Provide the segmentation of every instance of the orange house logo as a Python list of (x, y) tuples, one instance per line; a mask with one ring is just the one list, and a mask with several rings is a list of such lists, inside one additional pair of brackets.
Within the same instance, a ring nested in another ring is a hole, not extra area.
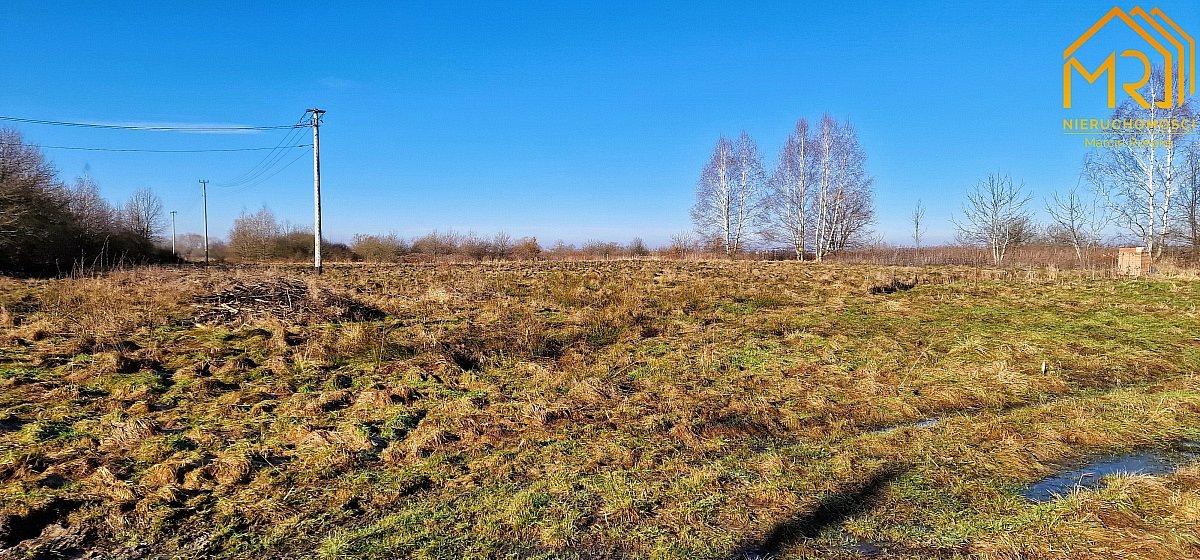
[[(1115, 6), (1064, 51), (1063, 80), (1063, 108), (1071, 108), (1073, 72), (1078, 72), (1089, 84), (1094, 83), (1102, 76), (1106, 76), (1108, 108), (1115, 108), (1117, 77), (1117, 51), (1112, 51), (1094, 71), (1090, 71), (1072, 55), (1099, 31), (1114, 20), (1119, 20), (1141, 37), (1151, 49), (1156, 62), (1162, 60), (1163, 99), (1154, 101), (1155, 107), (1166, 108), (1182, 105), (1187, 94), (1195, 94), (1195, 40), (1158, 8), (1154, 8), (1148, 13), (1139, 6), (1127, 12)], [(1142, 50), (1126, 49), (1120, 53), (1120, 57), (1140, 60), (1144, 69), (1138, 80), (1122, 83), (1123, 90), (1142, 107), (1150, 108), (1151, 104), (1138, 92), (1152, 77), (1152, 59)]]

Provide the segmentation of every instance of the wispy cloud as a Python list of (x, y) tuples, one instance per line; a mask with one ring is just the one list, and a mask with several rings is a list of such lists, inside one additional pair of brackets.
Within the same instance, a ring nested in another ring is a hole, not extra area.
[(261, 134), (265, 130), (254, 130), (255, 125), (239, 123), (203, 122), (172, 122), (150, 121), (85, 121), (86, 124), (113, 127), (132, 127), (156, 129), (180, 129), (174, 131), (190, 134), (232, 134), (237, 135), (252, 134)]

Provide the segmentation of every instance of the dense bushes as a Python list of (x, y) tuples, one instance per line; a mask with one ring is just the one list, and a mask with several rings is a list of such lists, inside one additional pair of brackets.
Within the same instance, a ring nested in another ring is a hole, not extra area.
[(146, 205), (134, 203), (157, 200), (146, 191), (138, 192), (139, 199), (118, 210), (101, 198), (96, 183), (86, 176), (69, 186), (60, 181), (56, 171), (39, 150), (24, 143), (18, 132), (0, 128), (0, 273), (42, 276), (63, 274), (81, 268), (105, 268), (125, 263), (159, 262), (170, 258), (170, 252), (155, 248), (152, 227), (156, 217), (145, 213)]
[[(597, 241), (589, 241), (580, 246), (572, 245), (559, 241), (544, 249), (535, 237), (526, 237), (515, 239), (505, 232), (500, 232), (489, 238), (482, 237), (472, 233), (462, 234), (435, 231), (408, 241), (394, 233), (383, 235), (356, 235), (350, 249), (355, 258), (375, 262), (394, 262), (440, 260), (464, 261), (604, 259), (647, 257), (654, 254), (639, 237), (627, 244)], [(673, 256), (670, 249), (658, 250), (659, 256)]]
[[(306, 230), (287, 222), (279, 222), (269, 208), (264, 207), (253, 213), (244, 212), (235, 220), (229, 235), (229, 243), (221, 258), (228, 257), (243, 262), (288, 261), (304, 261), (313, 259), (313, 235), (311, 230)], [(353, 255), (347, 245), (340, 243), (330, 243), (326, 241), (322, 246), (323, 257), (333, 260), (353, 260)]]

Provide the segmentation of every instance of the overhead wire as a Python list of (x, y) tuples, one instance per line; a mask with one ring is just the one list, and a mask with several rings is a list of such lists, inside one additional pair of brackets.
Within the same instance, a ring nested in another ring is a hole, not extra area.
[[(45, 145), (4, 142), (0, 145), (11, 145), (18, 144), (35, 148), (106, 152), (141, 153), (210, 153), (264, 151), (268, 152), (261, 160), (244, 173), (227, 182), (212, 185), (218, 187), (232, 189), (231, 193), (240, 193), (264, 183), (290, 167), (311, 152), (306, 149), (296, 157), (279, 166), (291, 150), (298, 148), (314, 148), (312, 143), (297, 144), (304, 133), (311, 125), (304, 121), (311, 111), (306, 111), (295, 124), (287, 125), (257, 126), (194, 126), (132, 125), (62, 121), (6, 116), (0, 116), (0, 121), (18, 122), (28, 124), (114, 130), (177, 132), (231, 132), (289, 130), (274, 147), (191, 149), (148, 149)], [(186, 215), (199, 204), (198, 198), (182, 213)]]
[(6, 116), (0, 116), (0, 121), (6, 121), (30, 124), (62, 126), (88, 128), (122, 130), (190, 132), (224, 132), (257, 131), (302, 128), (304, 124), (258, 126), (177, 126), (155, 125), (136, 125), (59, 121)]
[(313, 144), (302, 144), (285, 146), (212, 149), (144, 149), (122, 148), (109, 148), (31, 144), (12, 142), (0, 142), (0, 145), (6, 145), (10, 146), (17, 145), (43, 149), (58, 149), (88, 151), (121, 152), (162, 153), (195, 153), (260, 151), (299, 148), (310, 148)]
[[(300, 136), (307, 127), (303, 128), (293, 130), (284, 136), (277, 145), (281, 150), (270, 152), (261, 160), (243, 174), (227, 181), (214, 183), (214, 187), (225, 188), (234, 188), (249, 183), (269, 172), (274, 165), (284, 158), (287, 152), (282, 149), (285, 145), (298, 142)], [(302, 123), (309, 112), (307, 110), (300, 118), (298, 124)]]
[(231, 192), (235, 193), (240, 193), (262, 184), (280, 173), (290, 167), (302, 158), (308, 155), (308, 150), (290, 161), (270, 174), (262, 177), (256, 181), (242, 185)]
[[(310, 112), (306, 110), (295, 123), (288, 125), (254, 126), (186, 126), (128, 125), (51, 120), (6, 116), (0, 116), (0, 120), (32, 124), (119, 130), (192, 132), (224, 132), (284, 130), (288, 131), (275, 146), (267, 147), (194, 149), (159, 149), (113, 148), (35, 144), (21, 144), (36, 148), (104, 152), (137, 153), (209, 153), (267, 151), (266, 155), (247, 171), (228, 181), (211, 185), (220, 188), (233, 188), (247, 185), (254, 186), (262, 183), (258, 180), (274, 177), (278, 172), (294, 163), (298, 158), (289, 161), (281, 167), (277, 167), (293, 148), (312, 148), (311, 143), (299, 143), (304, 133), (311, 126), (305, 121)], [(0, 143), (9, 145), (13, 143)]]

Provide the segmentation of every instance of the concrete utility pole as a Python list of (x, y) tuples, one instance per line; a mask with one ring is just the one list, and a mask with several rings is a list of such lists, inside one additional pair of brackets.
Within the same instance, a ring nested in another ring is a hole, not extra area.
[(173, 256), (177, 256), (176, 245), (176, 217), (177, 211), (170, 211), (172, 224), (172, 252)]
[(209, 262), (209, 248), (208, 227), (207, 204), (207, 197), (206, 195), (208, 180), (201, 180), (199, 181), (202, 186), (203, 209), (204, 223), (204, 243), (205, 265), (208, 266)]
[(313, 131), (314, 165), (314, 266), (318, 274), (323, 272), (322, 256), (321, 252), (322, 238), (321, 197), (320, 156), (319, 132), (320, 118), (326, 111), (314, 108), (309, 110), (312, 114), (311, 124)]

